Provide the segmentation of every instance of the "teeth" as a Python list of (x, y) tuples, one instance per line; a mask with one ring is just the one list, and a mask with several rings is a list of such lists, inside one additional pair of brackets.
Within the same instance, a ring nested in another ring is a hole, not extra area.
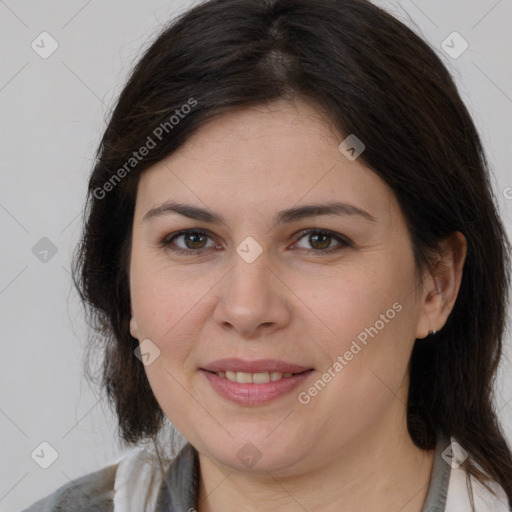
[[(255, 383), (266, 383), (270, 382), (271, 378), (270, 374), (267, 372), (262, 372), (260, 373), (256, 373), (252, 374), (252, 382)], [(251, 374), (246, 374), (250, 376)]]
[(236, 375), (236, 381), (239, 383), (252, 383), (253, 379), (253, 378), (252, 374), (248, 373), (241, 372), (237, 372)]
[(220, 371), (215, 373), (220, 377), (225, 378), (231, 382), (246, 383), (257, 383), (255, 384), (265, 383), (291, 377), (294, 373), (286, 372), (288, 373), (274, 372), (260, 372), (256, 373), (238, 372), (228, 371), (224, 372)]

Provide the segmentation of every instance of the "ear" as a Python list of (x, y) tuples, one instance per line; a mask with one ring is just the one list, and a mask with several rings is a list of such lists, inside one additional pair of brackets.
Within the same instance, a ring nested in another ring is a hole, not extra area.
[(132, 315), (130, 319), (130, 332), (133, 337), (137, 339), (138, 339), (138, 327), (137, 322), (131, 310)]
[(432, 330), (439, 331), (443, 328), (455, 304), (461, 284), (464, 264), (467, 252), (467, 241), (463, 234), (457, 231), (450, 235), (440, 243), (440, 257), (432, 273), (428, 273), (424, 278), (424, 284), (417, 327), (416, 338), (421, 339), (426, 338)]

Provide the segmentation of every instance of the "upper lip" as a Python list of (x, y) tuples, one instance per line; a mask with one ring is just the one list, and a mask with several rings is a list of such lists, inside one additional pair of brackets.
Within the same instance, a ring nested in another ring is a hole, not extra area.
[(230, 371), (251, 373), (266, 372), (264, 371), (272, 372), (272, 371), (284, 373), (300, 373), (313, 368), (310, 368), (274, 359), (248, 360), (244, 360), (236, 358), (228, 358), (217, 360), (201, 368), (211, 372)]

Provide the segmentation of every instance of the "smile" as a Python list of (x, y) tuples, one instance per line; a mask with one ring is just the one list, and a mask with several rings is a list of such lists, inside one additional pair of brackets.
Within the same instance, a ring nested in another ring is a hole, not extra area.
[(254, 373), (227, 371), (209, 371), (202, 368), (200, 371), (205, 377), (211, 388), (218, 396), (240, 405), (246, 405), (251, 406), (262, 405), (290, 394), (296, 388), (315, 371), (311, 369), (296, 373), (287, 372), (285, 373), (275, 371), (269, 372), (258, 372)]
[(224, 378), (232, 382), (245, 383), (263, 384), (268, 382), (281, 380), (283, 378), (288, 378), (293, 376), (294, 374), (290, 372), (284, 373), (275, 371), (269, 372), (263, 372), (251, 373), (243, 372), (225, 371), (227, 372), (220, 371), (215, 373), (218, 377)]

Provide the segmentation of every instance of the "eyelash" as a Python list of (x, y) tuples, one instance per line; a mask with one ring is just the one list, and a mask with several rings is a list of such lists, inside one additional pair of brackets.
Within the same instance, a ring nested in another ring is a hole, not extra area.
[[(324, 250), (314, 249), (306, 249), (308, 255), (319, 256), (328, 255), (341, 250), (345, 247), (351, 247), (353, 246), (349, 239), (332, 231), (315, 228), (311, 228), (300, 232), (297, 242), (305, 236), (313, 234), (321, 234), (329, 236), (341, 244), (332, 248)], [(180, 236), (192, 233), (193, 234), (205, 235), (210, 238), (212, 238), (208, 232), (195, 229), (186, 229), (163, 237), (159, 242), (159, 247), (168, 248), (173, 252), (187, 256), (196, 255), (200, 255), (205, 249), (194, 250), (178, 248), (170, 248), (173, 241)]]

